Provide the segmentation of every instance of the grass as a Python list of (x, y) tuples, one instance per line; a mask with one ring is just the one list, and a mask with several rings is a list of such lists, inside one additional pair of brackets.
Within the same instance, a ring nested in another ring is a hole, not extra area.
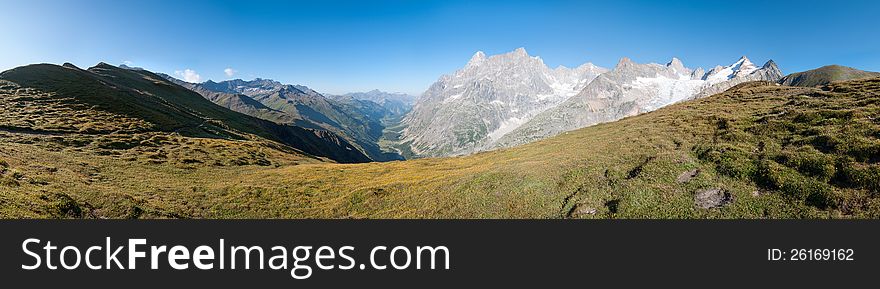
[[(708, 98), (672, 105), (654, 112), (577, 130), (527, 145), (466, 156), (364, 164), (333, 164), (302, 157), (271, 141), (210, 139), (159, 133), (75, 134), (60, 136), (2, 132), (0, 157), (4, 179), (14, 179), (18, 186), (0, 182), (0, 217), (37, 218), (880, 218), (880, 78), (834, 83), (823, 88), (786, 87), (765, 83), (748, 83)], [(719, 208), (701, 209), (694, 205), (696, 191), (718, 187), (732, 194), (732, 202)], [(698, 168), (700, 173), (685, 183), (676, 182), (679, 175)], [(14, 170), (18, 177), (6, 177)]]
[(77, 133), (97, 135), (154, 132), (177, 134), (188, 137), (243, 140), (266, 139), (279, 142), (316, 156), (321, 156), (341, 162), (357, 162), (370, 160), (345, 141), (332, 134), (296, 126), (282, 125), (235, 112), (210, 102), (197, 93), (169, 82), (157, 75), (144, 71), (127, 70), (103, 64), (84, 70), (69, 66), (59, 66), (47, 64), (37, 64), (11, 69), (0, 74), (0, 88), (10, 96), (1, 103), (4, 114), (0, 129), (42, 134)]

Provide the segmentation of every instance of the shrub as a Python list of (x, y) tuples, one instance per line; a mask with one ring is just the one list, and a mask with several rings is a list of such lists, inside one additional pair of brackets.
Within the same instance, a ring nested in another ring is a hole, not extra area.
[(833, 158), (818, 151), (811, 147), (805, 146), (792, 151), (786, 151), (776, 157), (778, 162), (795, 169), (801, 173), (810, 176), (815, 177), (824, 182), (828, 182), (835, 174), (836, 171), (835, 162)]
[(720, 159), (721, 153), (716, 150), (714, 146), (705, 144), (699, 144), (695, 146), (694, 151), (697, 157), (702, 160), (710, 162), (716, 162)]
[(48, 207), (51, 215), (56, 218), (83, 218), (83, 211), (79, 204), (72, 198), (68, 195), (63, 193), (56, 193), (42, 197), (49, 202)]
[(876, 192), (880, 191), (880, 166), (876, 165), (866, 165), (853, 162), (850, 160), (842, 160), (838, 162), (837, 167), (838, 174), (835, 176), (836, 180), (840, 185), (855, 188), (863, 188)]
[(823, 116), (816, 112), (799, 112), (794, 116), (792, 120), (795, 122), (800, 123), (815, 123), (819, 122), (822, 118), (822, 117)]
[(821, 135), (810, 138), (810, 143), (817, 149), (822, 152), (829, 153), (834, 151), (838, 145), (842, 143), (841, 141), (833, 136), (827, 135)]
[(771, 189), (778, 190), (784, 195), (793, 199), (803, 201), (808, 205), (824, 209), (825, 208), (836, 206), (836, 199), (834, 189), (829, 185), (814, 178), (801, 175), (795, 170), (782, 165), (770, 160), (763, 160), (758, 165), (756, 169), (755, 180), (758, 184)]
[(754, 172), (755, 166), (750, 153), (740, 148), (728, 145), (699, 145), (694, 148), (696, 154), (699, 159), (710, 162), (715, 163), (717, 171), (722, 174), (732, 177), (742, 179), (748, 179)]
[(876, 141), (872, 141), (862, 138), (854, 138), (854, 140), (848, 143), (840, 149), (846, 154), (859, 161), (866, 162), (876, 162), (880, 161), (880, 142)]
[(12, 171), (11, 169), (9, 176), (10, 174), (11, 178), (16, 180), (21, 179), (24, 177), (23, 173), (14, 169)]

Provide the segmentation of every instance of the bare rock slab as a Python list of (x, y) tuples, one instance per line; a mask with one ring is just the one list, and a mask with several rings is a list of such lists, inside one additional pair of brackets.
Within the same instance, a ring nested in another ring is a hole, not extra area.
[(733, 195), (729, 192), (723, 189), (719, 188), (713, 188), (709, 189), (698, 190), (695, 195), (695, 205), (702, 209), (706, 209), (717, 208), (725, 206), (733, 202), (734, 200)]

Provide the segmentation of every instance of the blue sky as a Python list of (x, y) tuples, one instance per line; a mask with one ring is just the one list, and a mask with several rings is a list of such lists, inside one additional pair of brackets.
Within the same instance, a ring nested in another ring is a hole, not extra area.
[(576, 66), (588, 61), (610, 69), (624, 55), (638, 62), (665, 62), (676, 56), (691, 68), (730, 64), (743, 54), (759, 64), (773, 58), (786, 74), (830, 64), (839, 64), (880, 72), (880, 5), (873, 1), (428, 1), (41, 1), (3, 1), (0, 5), (0, 71), (31, 63), (72, 63), (85, 68), (102, 61), (113, 64), (125, 63), (171, 74), (189, 69), (203, 81), (230, 79), (223, 70), (233, 68), (233, 78), (272, 78), (286, 83), (303, 84), (322, 92), (337, 93), (378, 89), (419, 94), (443, 74), (449, 73), (464, 65), (473, 53), (480, 49), (490, 55), (525, 47), (531, 55), (541, 56), (549, 66)]

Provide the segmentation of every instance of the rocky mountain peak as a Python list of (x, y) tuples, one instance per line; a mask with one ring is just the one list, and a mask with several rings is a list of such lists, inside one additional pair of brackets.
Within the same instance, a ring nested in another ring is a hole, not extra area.
[(671, 69), (673, 73), (678, 74), (682, 74), (686, 75), (690, 74), (690, 70), (684, 66), (684, 64), (677, 58), (673, 57), (670, 62), (667, 63), (666, 66)]
[(684, 67), (684, 66), (680, 59), (673, 57), (667, 64), (668, 67)]
[(698, 80), (700, 80), (704, 78), (702, 77), (706, 74), (704, 69), (701, 67), (697, 67), (699, 68), (694, 69), (692, 73), (691, 74), (691, 79)]
[(604, 74), (584, 87), (580, 92), (552, 108), (548, 109), (533, 117), (495, 142), (496, 147), (508, 147), (541, 139), (564, 132), (653, 110), (679, 101), (711, 95), (725, 90), (740, 83), (759, 80), (770, 81), (778, 80), (781, 74), (772, 63), (765, 65), (768, 69), (759, 69), (744, 56), (729, 66), (717, 66), (704, 76), (703, 69), (699, 68), (692, 71), (675, 57), (665, 65), (653, 63), (639, 64), (624, 56), (612, 71)]
[(630, 66), (635, 64), (630, 58), (626, 57), (622, 57), (617, 64), (616, 63), (615, 69), (621, 68), (626, 66)]
[[(524, 48), (518, 48), (510, 52), (489, 56), (481, 52), (474, 54), (466, 66), (452, 74), (444, 75), (421, 96), (411, 112), (402, 120), (407, 127), (402, 133), (402, 140), (409, 143), (413, 153), (420, 156), (445, 156), (471, 153), (490, 147), (491, 143), (545, 109), (552, 107), (574, 95), (599, 75), (607, 70), (588, 63), (573, 69), (562, 66), (551, 70), (540, 57), (530, 56)], [(485, 129), (466, 134), (458, 133), (476, 127), (484, 127)]]
[(734, 69), (736, 70), (740, 70), (751, 69), (756, 68), (756, 67), (746, 56), (742, 56), (734, 65)]
[(486, 56), (484, 52), (482, 51), (477, 51), (471, 58), (468, 63), (468, 65), (476, 65), (485, 61), (486, 60)]

